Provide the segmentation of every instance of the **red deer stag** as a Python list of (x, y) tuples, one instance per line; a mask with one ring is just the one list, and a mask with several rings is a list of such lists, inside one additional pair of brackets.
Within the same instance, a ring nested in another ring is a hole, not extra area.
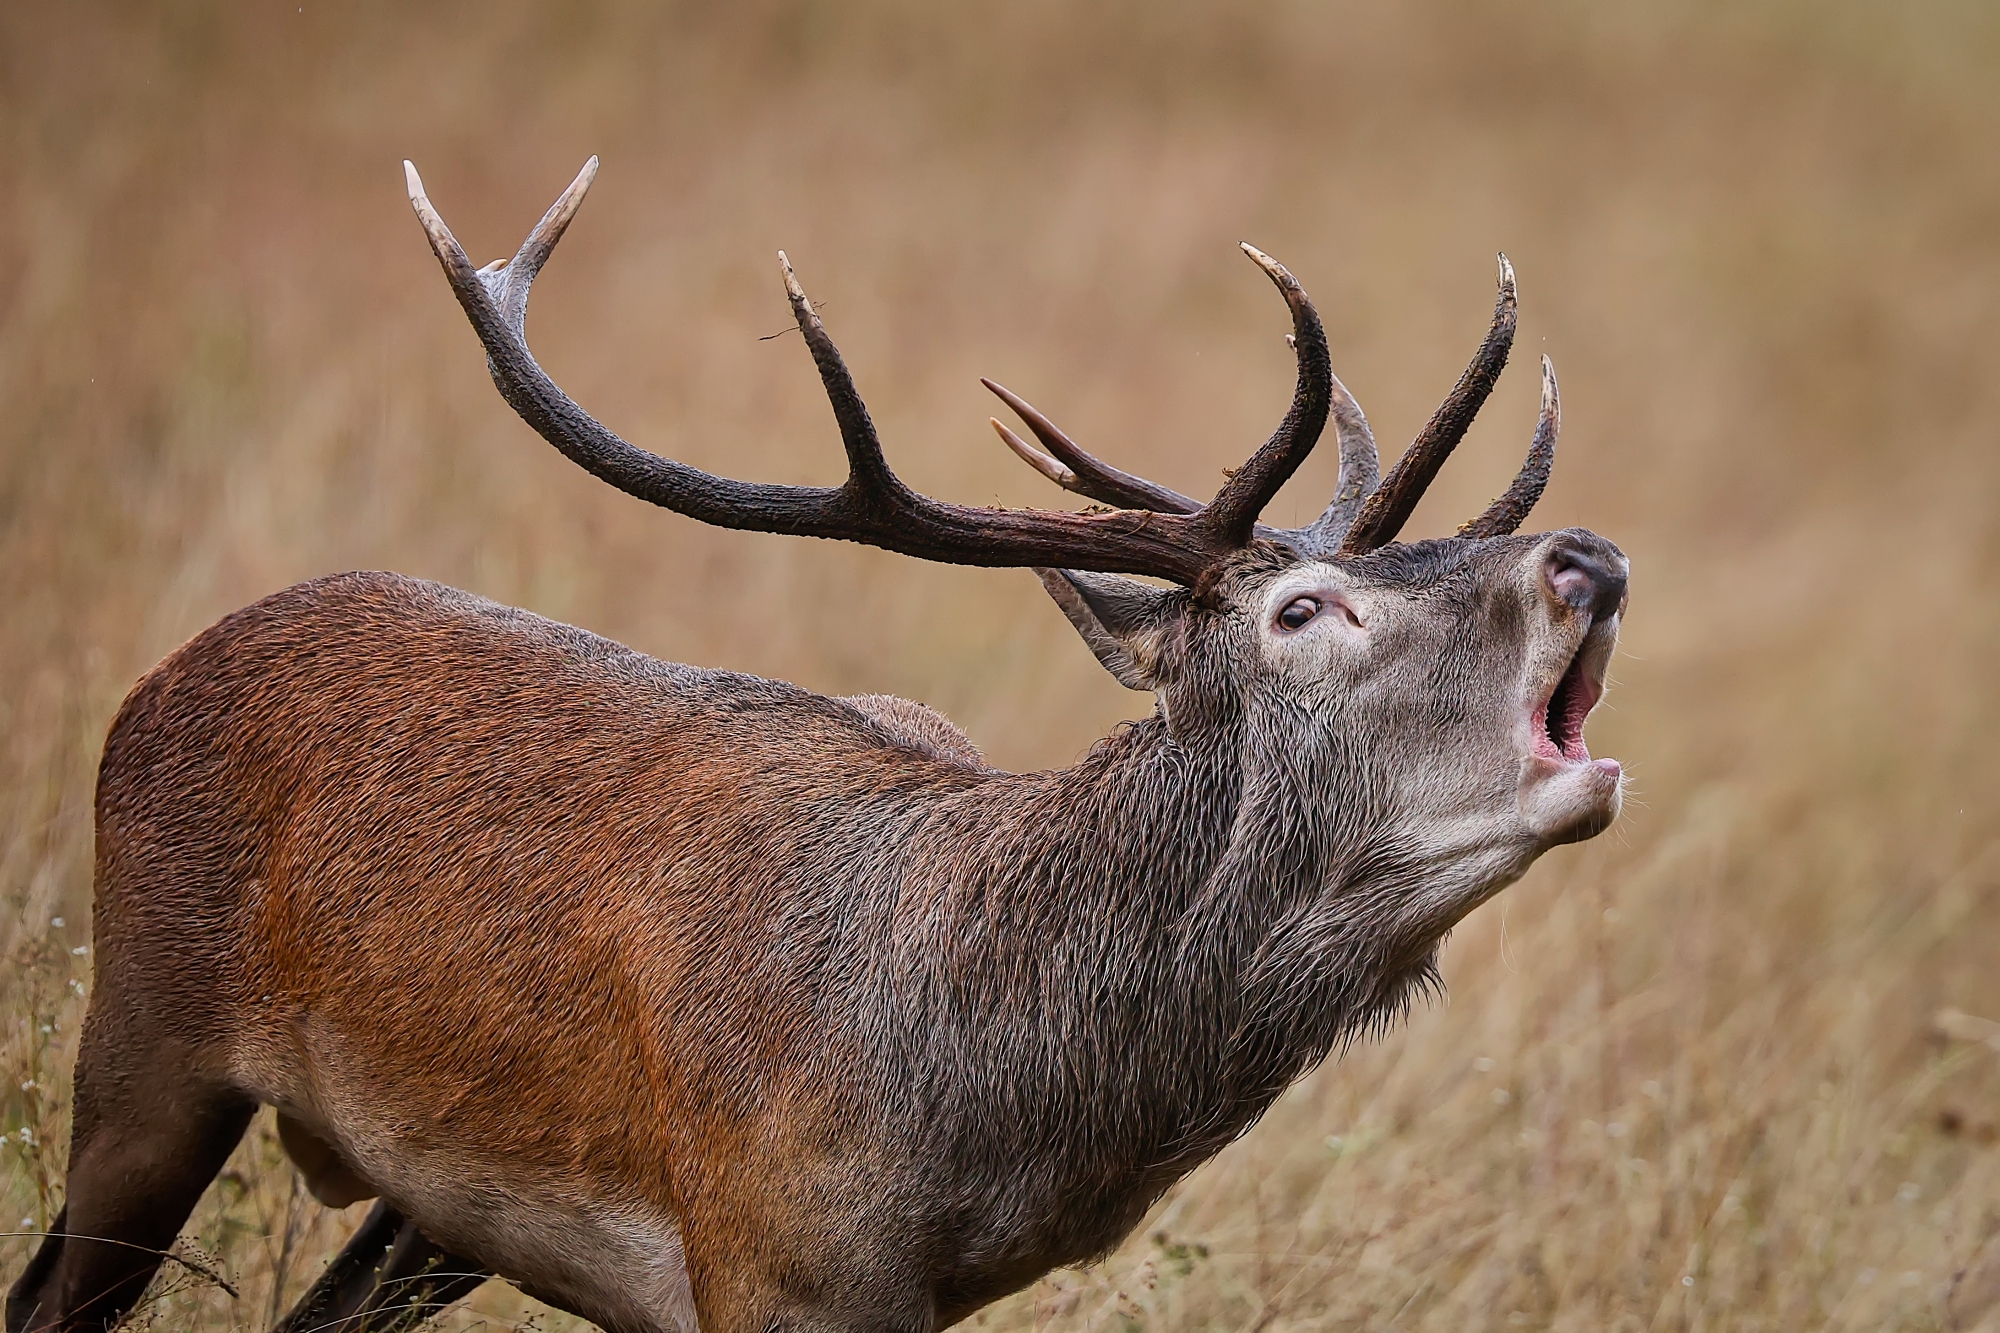
[[(115, 1325), (262, 1103), (320, 1200), (378, 1205), (282, 1328), (411, 1327), (492, 1273), (616, 1333), (941, 1329), (1052, 1268), (1105, 1255), (1170, 1184), (1243, 1132), (1292, 1081), (1432, 988), (1441, 936), (1552, 846), (1601, 832), (1620, 808), (1620, 769), (1583, 746), (1625, 602), (1627, 560), (1592, 532), (1513, 535), (1546, 483), (1559, 428), (1555, 380), (1545, 360), (1540, 424), (1520, 475), (1488, 510), (1447, 540), (1393, 540), (1505, 364), (1517, 314), (1506, 260), (1490, 332), (1456, 387), (1385, 479), (1365, 416), (1332, 373), (1319, 315), (1289, 271), (1246, 245), (1289, 304), (1298, 388), (1283, 423), (1206, 505), (1106, 465), (997, 384), (1042, 448), (999, 428), (1012, 449), (1056, 482), (1111, 509), (1082, 513), (961, 508), (912, 492), (890, 471), (849, 371), (781, 254), (789, 301), (829, 397), (851, 471), (836, 488), (753, 484), (709, 475), (627, 444), (569, 400), (534, 361), (523, 333), (530, 287), (594, 177), (594, 158), (510, 260), (475, 270), (408, 170), (410, 197), (507, 403), (572, 461), (631, 495), (721, 527), (844, 539), (952, 564), (1031, 567), (1102, 664), (1159, 706), (1061, 772), (997, 772), (940, 716), (902, 699), (829, 699), (787, 684), (662, 662), (586, 633), (437, 585), (371, 572), (309, 581), (225, 618), (140, 680), (110, 728), (97, 789), (96, 980), (77, 1066), (67, 1206), (8, 1298), (8, 1333)], [(1340, 447), (1338, 493), (1319, 520), (1291, 531), (1260, 525), (1259, 511), (1311, 450), (1330, 414)]]

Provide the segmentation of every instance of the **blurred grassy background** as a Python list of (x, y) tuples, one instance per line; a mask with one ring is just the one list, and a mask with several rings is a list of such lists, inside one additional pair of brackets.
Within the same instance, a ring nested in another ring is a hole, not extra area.
[[(349, 567), (394, 567), (573, 621), (666, 657), (784, 677), (826, 692), (897, 691), (945, 709), (1003, 766), (1059, 765), (1145, 701), (1108, 681), (1025, 573), (937, 568), (871, 550), (709, 530), (618, 495), (561, 460), (502, 404), (402, 196), (406, 155), (477, 261), (508, 253), (590, 152), (604, 173), (535, 297), (536, 351), (575, 398), (640, 444), (737, 477), (833, 482), (841, 452), (809, 361), (788, 324), (771, 252), (786, 247), (850, 359), (900, 473), (926, 492), (966, 502), (1049, 505), (1061, 498), (992, 440), (979, 373), (1008, 382), (1114, 461), (1203, 494), (1276, 423), (1290, 392), (1282, 306), (1234, 246), (1248, 238), (1299, 273), (1327, 317), (1337, 367), (1393, 451), (1441, 397), (1485, 326), (1494, 250), (1515, 260), (1524, 293), (1519, 362), (1411, 528), (1443, 533), (1504, 484), (1533, 425), (1535, 353), (1553, 355), (1565, 386), (1564, 451), (1537, 526), (1588, 524), (1633, 556), (1634, 610), (1593, 748), (1625, 759), (1637, 796), (1612, 835), (1560, 852), (1464, 925), (1444, 959), (1454, 998), (1293, 1090), (1260, 1129), (1174, 1192), (1124, 1252), (980, 1315), (995, 1330), (2000, 1327), (2000, 1048), (1976, 1041), (2000, 1015), (2000, 698), (1992, 668), (2000, 642), (2000, 11), (1981, 0), (1334, 4), (786, 2), (695, 5), (53, 4), (0, 10), (0, 973), (0, 1231), (45, 1226), (59, 1195), (68, 1063), (87, 985), (91, 778), (104, 727), (133, 677), (218, 615), (300, 578)], [(261, 1123), (189, 1231), (242, 1294), (179, 1277), (150, 1307), (161, 1328), (261, 1329), (352, 1224), (304, 1198)], [(1329, 449), (1273, 505), (1284, 523), (1316, 513), (1332, 483)], [(492, 1286), (458, 1324), (565, 1323)], [(30, 1242), (0, 1237), (0, 1272), (12, 1279)]]

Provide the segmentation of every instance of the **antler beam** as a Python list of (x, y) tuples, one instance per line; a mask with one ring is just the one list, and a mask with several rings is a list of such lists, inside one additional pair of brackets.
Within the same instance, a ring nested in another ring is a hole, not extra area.
[[(528, 348), (524, 324), (531, 285), (574, 216), (598, 169), (593, 156), (511, 258), (476, 269), (430, 202), (413, 164), (405, 163), (409, 196), (445, 274), (488, 354), (490, 372), (505, 400), (534, 428), (576, 464), (629, 494), (716, 526), (848, 540), (946, 563), (1008, 567), (1052, 567), (1152, 575), (1195, 587), (1227, 555), (1258, 539), (1284, 542), (1306, 554), (1351, 557), (1391, 542), (1485, 400), (1508, 357), (1518, 315), (1513, 270), (1503, 254), (1492, 327), (1455, 387), (1384, 482), (1366, 416), (1332, 371), (1324, 331), (1311, 300), (1285, 267), (1247, 243), (1242, 247), (1281, 291), (1291, 311), (1298, 378), (1292, 405), (1277, 430), (1206, 504), (1092, 457), (1032, 406), (991, 380), (982, 381), (1016, 412), (1048, 452), (1040, 451), (997, 421), (992, 423), (1011, 450), (1060, 486), (1117, 508), (1097, 513), (972, 508), (937, 501), (911, 490), (892, 472), (850, 372), (782, 251), (779, 258), (789, 302), (821, 377), (849, 461), (849, 476), (838, 488), (749, 483), (715, 476), (629, 444), (578, 406), (543, 371)], [(1337, 493), (1321, 517), (1303, 529), (1273, 529), (1257, 524), (1258, 513), (1313, 449), (1331, 415), (1342, 456)], [(1522, 472), (1494, 506), (1460, 530), (1468, 538), (1499, 535), (1516, 529), (1547, 484), (1560, 419), (1555, 381), (1545, 359), (1543, 417)]]
[[(1326, 417), (1328, 393), (1323, 332), (1309, 299), (1284, 267), (1248, 246), (1244, 248), (1279, 287), (1292, 311), (1301, 371), (1292, 409), (1276, 432), (1206, 506), (1188, 512), (1155, 510), (1150, 503), (1099, 514), (971, 508), (939, 502), (911, 490), (892, 473), (850, 373), (782, 252), (780, 258), (790, 302), (826, 389), (849, 461), (848, 480), (833, 488), (748, 483), (714, 476), (631, 445), (590, 416), (555, 385), (529, 352), (524, 323), (530, 287), (575, 213), (598, 168), (594, 156), (511, 258), (476, 270), (429, 200), (413, 164), (405, 163), (409, 196), (444, 272), (485, 348), (496, 386), (517, 413), (572, 461), (627, 493), (716, 526), (850, 540), (937, 561), (984, 566), (1055, 567), (1152, 575), (1192, 586), (1221, 559), (1253, 539), (1256, 513), (1310, 451)], [(1174, 494), (1154, 487), (1147, 499)]]

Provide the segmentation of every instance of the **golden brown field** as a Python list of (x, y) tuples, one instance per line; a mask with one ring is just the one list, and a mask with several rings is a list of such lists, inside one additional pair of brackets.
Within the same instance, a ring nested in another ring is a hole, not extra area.
[[(1633, 556), (1634, 608), (1593, 748), (1625, 760), (1635, 798), (1606, 838), (1556, 853), (1461, 928), (1444, 958), (1452, 998), (1302, 1084), (1250, 1136), (1173, 1192), (1118, 1256), (1052, 1277), (977, 1319), (998, 1330), (2000, 1329), (2000, 1197), (2000, 1042), (2000, 879), (2000, 10), (1981, 0), (1542, 4), (844, 3), (341, 6), (293, 4), (10, 6), (0, 13), (0, 1106), (0, 1232), (34, 1232), (59, 1204), (73, 1040), (89, 988), (91, 778), (104, 727), (134, 676), (222, 613), (310, 574), (379, 566), (452, 582), (678, 659), (788, 678), (827, 692), (896, 691), (943, 708), (1003, 766), (1059, 765), (1145, 702), (1105, 677), (1026, 573), (935, 568), (874, 550), (710, 530), (620, 496), (563, 461), (503, 405), (402, 196), (406, 155), (478, 261), (508, 252), (590, 152), (604, 174), (535, 298), (535, 349), (572, 395), (635, 441), (719, 473), (829, 483), (843, 466), (819, 384), (788, 321), (772, 253), (785, 246), (859, 375), (898, 471), (923, 491), (976, 504), (1059, 500), (991, 438), (982, 372), (1017, 387), (1112, 460), (1204, 495), (1275, 424), (1291, 391), (1283, 309), (1234, 245), (1248, 238), (1299, 273), (1326, 315), (1338, 369), (1392, 449), (1424, 419), (1484, 330), (1496, 249), (1519, 268), (1524, 321), (1514, 369), (1411, 528), (1442, 533), (1504, 484), (1534, 422), (1534, 354), (1549, 351), (1564, 378), (1564, 451), (1536, 526), (1588, 524)], [(147, 1314), (159, 1329), (262, 1330), (355, 1222), (309, 1201), (261, 1120), (184, 1239), (241, 1293), (171, 1270)], [(446, 1326), (574, 1328), (495, 1283)], [(1326, 449), (1271, 509), (1286, 524), (1319, 510), (1334, 470)], [(32, 1242), (0, 1237), (0, 1275), (11, 1282)]]

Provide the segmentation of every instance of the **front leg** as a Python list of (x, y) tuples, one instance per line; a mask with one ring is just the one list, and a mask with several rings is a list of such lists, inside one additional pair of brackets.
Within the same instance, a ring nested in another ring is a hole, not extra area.
[(273, 1329), (273, 1333), (310, 1333), (331, 1329), (365, 1329), (372, 1333), (409, 1333), (484, 1283), (491, 1274), (485, 1266), (450, 1253), (431, 1242), (389, 1205), (378, 1201), (353, 1237), (289, 1314)]

